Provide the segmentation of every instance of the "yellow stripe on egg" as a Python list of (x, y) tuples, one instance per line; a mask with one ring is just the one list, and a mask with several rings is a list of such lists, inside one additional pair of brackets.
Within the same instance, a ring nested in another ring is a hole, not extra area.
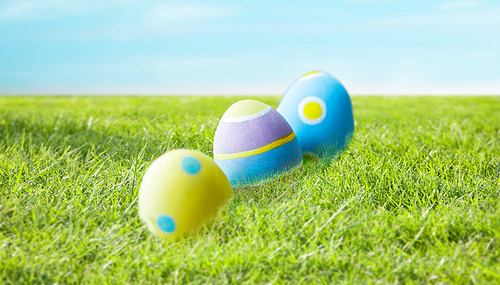
[(320, 71), (314, 71), (304, 74), (300, 79), (299, 77), (299, 81), (306, 80), (321, 76), (325, 75), (327, 73)]
[(289, 134), (284, 136), (269, 144), (262, 147), (251, 150), (234, 153), (227, 154), (223, 154), (215, 153), (214, 151), (214, 158), (220, 160), (224, 160), (240, 158), (248, 157), (254, 155), (260, 154), (272, 149), (279, 147), (289, 142), (290, 142), (296, 137), (294, 131)]
[(319, 73), (322, 71), (311, 71), (313, 72), (309, 72), (303, 75), (302, 77), (303, 77), (313, 74)]

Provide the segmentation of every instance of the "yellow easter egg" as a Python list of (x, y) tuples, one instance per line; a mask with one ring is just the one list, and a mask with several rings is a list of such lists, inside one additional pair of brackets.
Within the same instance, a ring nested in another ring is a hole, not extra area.
[(174, 239), (182, 236), (198, 228), (206, 221), (216, 217), (219, 210), (233, 196), (232, 187), (224, 174), (211, 158), (197, 151), (191, 150), (175, 150), (166, 153), (154, 161), (147, 170), (142, 181), (139, 192), (139, 214), (151, 232), (163, 239)]

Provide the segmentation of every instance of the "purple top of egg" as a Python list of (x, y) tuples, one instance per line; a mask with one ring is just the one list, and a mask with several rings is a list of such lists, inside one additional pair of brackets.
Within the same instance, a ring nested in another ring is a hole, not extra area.
[(221, 154), (228, 154), (251, 150), (270, 144), (280, 138), (294, 132), (284, 118), (276, 110), (272, 109), (268, 114), (248, 121), (229, 123), (221, 121), (219, 124), (215, 134), (214, 142), (218, 142), (214, 146), (214, 152)]

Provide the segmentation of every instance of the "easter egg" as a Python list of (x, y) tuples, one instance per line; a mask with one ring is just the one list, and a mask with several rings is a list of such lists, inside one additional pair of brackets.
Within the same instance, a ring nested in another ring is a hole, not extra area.
[(216, 216), (219, 210), (232, 196), (232, 187), (222, 171), (211, 158), (197, 151), (191, 150), (175, 150), (166, 153), (154, 161), (146, 171), (140, 187), (138, 200), (139, 208), (139, 215), (146, 224), (151, 232), (163, 239), (174, 239), (182, 236), (196, 229), (206, 221)]
[(352, 138), (354, 129), (354, 123), (351, 100), (348, 93), (342, 84), (336, 78), (325, 72), (319, 71), (315, 71), (306, 74), (301, 77), (292, 84), (285, 93), (280, 102), (277, 110), (288, 122), (296, 134), (302, 150), (303, 154), (311, 154), (320, 158), (332, 158), (347, 147)]
[(233, 187), (257, 185), (277, 175), (283, 174), (296, 167), (300, 167), (302, 163), (302, 155), (298, 141), (294, 132), (285, 119), (273, 108), (261, 102), (253, 100), (242, 100), (232, 105), (224, 114), (220, 120), (214, 138), (214, 160), (226, 175)]

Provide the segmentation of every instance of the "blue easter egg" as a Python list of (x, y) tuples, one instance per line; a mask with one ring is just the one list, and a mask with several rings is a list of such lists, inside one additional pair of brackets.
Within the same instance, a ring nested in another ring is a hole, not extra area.
[(354, 130), (354, 123), (351, 100), (348, 93), (342, 84), (335, 78), (326, 72), (318, 71), (314, 71), (304, 75), (293, 83), (285, 93), (278, 106), (277, 111), (285, 118), (292, 128), (296, 135), (300, 145), (303, 154), (311, 154), (321, 158), (332, 158), (337, 154), (345, 149), (350, 142), (352, 138)]

